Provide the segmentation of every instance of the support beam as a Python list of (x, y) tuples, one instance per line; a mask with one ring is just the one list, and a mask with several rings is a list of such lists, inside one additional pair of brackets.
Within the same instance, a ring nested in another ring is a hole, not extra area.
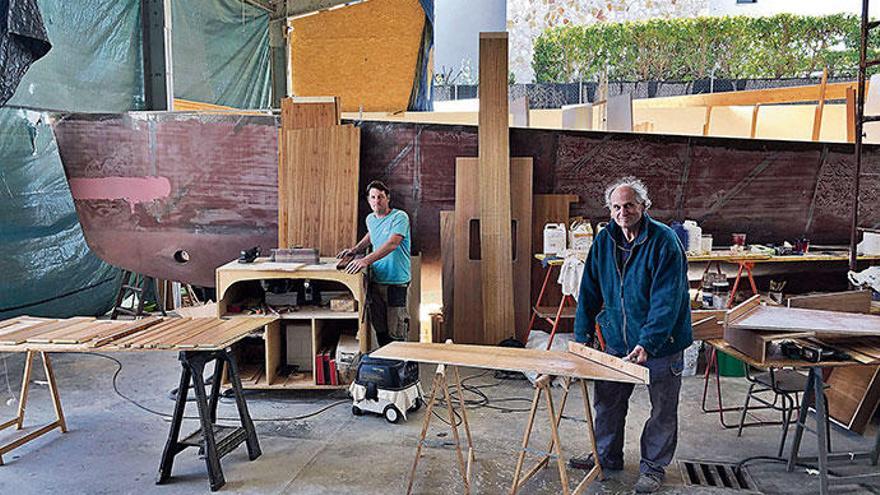
[[(515, 328), (513, 295), (511, 205), (511, 176), (509, 152), (508, 53), (508, 36), (506, 32), (480, 34), (479, 61), (479, 179), (481, 226), (480, 237), (482, 253), (481, 267), (483, 311), (483, 335), (515, 335)], [(519, 256), (528, 255), (520, 252)]]
[(818, 141), (820, 136), (823, 112), (825, 103), (827, 84), (827, 78), (828, 74), (827, 69), (824, 69), (818, 93), (818, 103), (815, 112), (813, 124), (812, 137), (812, 141)]
[(288, 80), (288, 64), (289, 58), (287, 50), (288, 45), (287, 40), (287, 21), (284, 17), (280, 19), (270, 20), (269, 25), (269, 38), (270, 70), (272, 90), (272, 108), (281, 108), (281, 100), (289, 95)]
[(146, 110), (173, 110), (173, 88), (171, 36), (172, 31), (171, 20), (170, 0), (142, 0), (143, 59), (144, 69), (144, 85)]

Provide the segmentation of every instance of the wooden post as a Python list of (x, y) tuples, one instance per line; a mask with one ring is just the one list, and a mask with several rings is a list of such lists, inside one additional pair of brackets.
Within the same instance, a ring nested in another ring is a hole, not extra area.
[(711, 106), (707, 106), (705, 112), (705, 118), (702, 135), (707, 137), (709, 134), (711, 115), (713, 107)]
[(479, 180), (481, 225), (480, 236), (482, 261), (481, 268), (483, 307), (483, 331), (487, 334), (502, 332), (512, 337), (515, 332), (513, 294), (511, 211), (511, 179), (509, 149), (508, 56), (508, 37), (506, 32), (480, 34), (479, 127)]
[(856, 90), (853, 86), (846, 88), (846, 122), (847, 142), (855, 142), (856, 130)]
[(822, 118), (825, 102), (828, 71), (826, 67), (823, 71), (822, 79), (819, 87), (818, 102), (815, 113), (814, 118), (812, 134), (812, 141), (818, 141), (820, 136)]
[(756, 138), (756, 132), (758, 115), (760, 107), (760, 103), (754, 105), (751, 124), (750, 133), (750, 138)]

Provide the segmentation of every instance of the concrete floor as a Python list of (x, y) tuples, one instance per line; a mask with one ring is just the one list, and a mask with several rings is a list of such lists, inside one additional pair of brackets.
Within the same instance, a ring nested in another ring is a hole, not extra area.
[[(205, 467), (194, 448), (177, 455), (171, 483), (159, 487), (153, 482), (170, 423), (162, 418), (137, 408), (113, 392), (111, 379), (117, 364), (97, 356), (65, 354), (53, 358), (69, 430), (66, 435), (53, 432), (4, 456), (7, 465), (0, 467), (0, 494), (55, 493), (153, 493), (167, 495), (209, 492)], [(256, 426), (264, 455), (249, 463), (244, 445), (221, 461), (227, 482), (222, 493), (367, 494), (404, 493), (425, 409), (403, 424), (393, 425), (376, 416), (354, 417), (345, 403), (307, 420), (257, 421)], [(717, 416), (700, 413), (701, 377), (685, 378), (680, 406), (680, 437), (676, 458), (732, 462), (756, 455), (775, 455), (780, 427), (748, 428), (740, 439), (734, 430), (721, 429)], [(483, 407), (469, 412), (477, 453), (474, 487), (476, 493), (507, 493), (527, 413), (501, 411)], [(117, 382), (121, 391), (147, 407), (169, 413), (173, 404), (166, 395), (180, 377), (175, 353), (114, 353), (124, 365)], [(251, 393), (246, 396), (254, 419), (285, 418), (302, 415), (347, 397), (344, 392), (298, 393)], [(587, 493), (630, 493), (638, 472), (638, 436), (649, 409), (646, 390), (637, 388), (632, 400), (627, 432), (626, 469), (590, 486)], [(446, 448), (429, 448), (420, 463), (415, 492), (425, 494), (462, 492), (453, 450)], [(763, 493), (795, 494), (818, 492), (817, 478), (801, 469), (787, 474), (781, 464), (753, 463), (748, 469)], [(0, 354), (0, 418), (12, 417), (15, 412), (23, 355)], [(503, 398), (530, 398), (532, 388), (524, 381), (496, 381), (490, 374), (467, 380), (469, 385), (493, 385), (482, 389), (493, 401), (490, 405), (525, 408), (528, 401), (499, 401)], [(37, 383), (31, 387), (27, 424), (53, 417), (46, 385)], [(663, 493), (699, 494), (744, 493), (726, 489), (685, 487), (676, 461), (669, 469)], [(582, 423), (564, 419), (560, 429), (567, 454), (581, 454), (588, 449)], [(558, 474), (553, 464), (528, 484), (522, 493), (546, 494), (559, 493)], [(834, 450), (867, 450), (873, 443), (873, 426), (865, 438), (834, 430)], [(732, 403), (741, 403), (745, 390), (744, 379), (724, 379), (725, 395)], [(833, 493), (880, 493), (879, 484), (839, 487)], [(543, 446), (549, 435), (543, 415), (532, 445)], [(441, 442), (449, 440), (442, 423), (434, 420), (430, 437)], [(220, 417), (235, 415), (234, 403), (224, 401), (220, 406)], [(574, 416), (582, 403), (579, 393), (574, 395), (567, 412)], [(806, 436), (803, 453), (815, 453), (813, 436)], [(432, 366), (422, 369), (424, 386), (429, 388)], [(184, 424), (184, 435), (196, 427), (194, 421)], [(10, 438), (9, 430), (0, 432), (0, 441)], [(480, 370), (464, 370), (464, 376), (479, 374)], [(871, 471), (862, 465), (852, 468), (862, 473)], [(41, 367), (34, 379), (43, 380)], [(573, 478), (582, 472), (569, 471)]]

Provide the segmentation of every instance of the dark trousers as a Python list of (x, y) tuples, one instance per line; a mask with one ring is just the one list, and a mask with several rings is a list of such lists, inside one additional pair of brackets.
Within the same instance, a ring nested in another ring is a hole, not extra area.
[[(651, 405), (651, 414), (644, 426), (641, 437), (641, 450), (640, 473), (663, 477), (665, 473), (665, 468), (672, 460), (677, 443), (679, 393), (681, 386), (682, 360), (683, 353), (679, 352), (670, 356), (651, 358), (644, 364), (650, 370), (650, 384), (648, 388)], [(594, 399), (596, 446), (602, 466), (612, 469), (622, 469), (625, 424), (629, 401), (634, 385), (630, 384), (597, 380), (594, 384)]]
[(375, 283), (371, 283), (369, 287), (369, 311), (370, 321), (377, 337), (377, 342), (380, 347), (394, 341), (406, 341), (409, 328), (409, 318), (407, 300), (408, 284), (400, 285), (391, 285)]

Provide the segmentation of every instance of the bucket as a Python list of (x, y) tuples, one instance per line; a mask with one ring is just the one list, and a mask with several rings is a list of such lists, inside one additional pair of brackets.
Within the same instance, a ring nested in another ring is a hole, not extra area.
[(745, 377), (745, 364), (741, 361), (722, 352), (718, 351), (716, 355), (718, 369), (721, 376), (730, 377)]

